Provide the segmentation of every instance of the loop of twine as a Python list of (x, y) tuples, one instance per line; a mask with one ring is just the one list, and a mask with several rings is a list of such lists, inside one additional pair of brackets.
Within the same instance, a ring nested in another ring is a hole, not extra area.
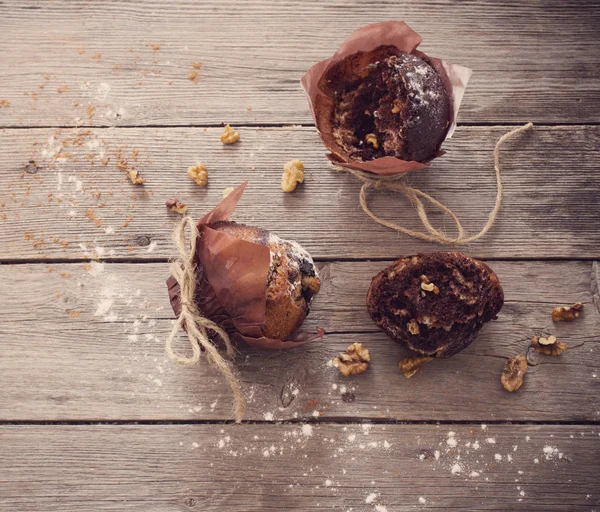
[[(494, 151), (494, 162), (497, 186), (497, 193), (494, 207), (490, 213), (487, 222), (480, 232), (472, 236), (467, 236), (458, 218), (450, 209), (429, 195), (416, 188), (411, 187), (400, 181), (404, 178), (405, 174), (401, 174), (393, 176), (380, 176), (374, 177), (373, 173), (334, 166), (337, 170), (349, 172), (363, 182), (360, 192), (359, 201), (363, 211), (377, 223), (416, 238), (442, 244), (466, 244), (477, 240), (485, 235), (493, 226), (501, 206), (503, 189), (502, 187), (499, 154), (500, 147), (508, 140), (518, 134), (533, 127), (533, 123), (529, 122), (525, 125), (517, 128), (505, 134), (497, 141)], [(369, 209), (366, 196), (369, 189), (386, 189), (401, 192), (414, 205), (427, 233), (413, 230), (402, 226), (396, 223), (380, 218)], [(455, 222), (458, 233), (456, 237), (451, 237), (435, 228), (430, 221), (423, 200), (427, 201), (450, 217)]]
[[(240, 423), (244, 415), (245, 403), (240, 385), (232, 370), (231, 365), (223, 357), (208, 337), (207, 330), (214, 331), (224, 342), (227, 356), (232, 358), (235, 352), (228, 335), (219, 325), (202, 316), (194, 302), (194, 297), (196, 285), (196, 269), (195, 260), (197, 241), (199, 233), (195, 223), (190, 217), (186, 215), (175, 228), (173, 235), (173, 239), (178, 251), (178, 258), (170, 264), (170, 272), (179, 285), (180, 289), (180, 304), (181, 312), (171, 332), (166, 341), (166, 352), (173, 361), (186, 366), (191, 366), (199, 363), (201, 352), (201, 346), (206, 352), (208, 361), (218, 369), (226, 379), (233, 392), (235, 400), (234, 410), (236, 422)], [(192, 350), (191, 358), (176, 354), (173, 350), (173, 342), (179, 330), (184, 325)], [(186, 226), (190, 229), (189, 251), (186, 239)]]

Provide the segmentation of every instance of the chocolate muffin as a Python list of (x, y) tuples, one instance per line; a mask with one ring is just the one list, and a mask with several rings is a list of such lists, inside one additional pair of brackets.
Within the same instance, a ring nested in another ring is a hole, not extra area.
[(503, 304), (503, 291), (496, 274), (484, 263), (457, 252), (436, 252), (428, 254), (421, 254), (400, 259), (374, 277), (367, 295), (367, 307), (374, 322), (392, 338), (418, 353), (439, 358), (447, 358), (457, 353), (472, 343), (485, 323), (496, 318)]
[(331, 122), (334, 137), (339, 147), (348, 159), (365, 161), (388, 156), (410, 161), (423, 161), (435, 155), (444, 140), (450, 124), (450, 102), (448, 93), (441, 77), (426, 57), (420, 58), (391, 46), (382, 46), (371, 52), (361, 52), (348, 56), (333, 67), (326, 77), (327, 87), (335, 93), (335, 101)]
[(267, 246), (270, 250), (271, 257), (267, 285), (265, 322), (262, 332), (268, 338), (286, 340), (298, 329), (309, 312), (309, 308), (312, 297), (320, 291), (320, 280), (314, 263), (310, 255), (297, 242), (284, 240), (266, 230), (229, 221), (220, 221), (209, 225), (210, 228), (235, 238)]

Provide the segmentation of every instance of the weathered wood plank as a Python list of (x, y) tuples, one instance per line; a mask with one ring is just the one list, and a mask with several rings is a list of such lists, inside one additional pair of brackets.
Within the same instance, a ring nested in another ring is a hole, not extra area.
[[(5, 130), (0, 132), (0, 259), (88, 258), (143, 259), (172, 257), (171, 230), (177, 216), (166, 210), (164, 201), (176, 197), (189, 205), (192, 216), (199, 216), (219, 202), (223, 189), (249, 179), (250, 183), (235, 216), (238, 221), (256, 224), (301, 243), (317, 258), (390, 258), (439, 247), (432, 244), (415, 240), (373, 223), (358, 206), (359, 180), (329, 168), (314, 128), (241, 129), (242, 141), (234, 146), (223, 146), (218, 139), (222, 129), (173, 129), (123, 129), (69, 130)], [(468, 251), (482, 257), (537, 258), (600, 257), (600, 230), (596, 229), (600, 211), (600, 175), (598, 171), (600, 127), (538, 127), (506, 145), (502, 155), (505, 203), (495, 226), (486, 237), (468, 247)], [(409, 181), (453, 208), (470, 234), (481, 230), (495, 199), (492, 148), (507, 127), (462, 127), (447, 146), (449, 153), (436, 161), (430, 169), (409, 175)], [(419, 229), (419, 221), (410, 203), (381, 191), (370, 195), (372, 208), (382, 216)], [(290, 195), (279, 188), (283, 163), (299, 157), (306, 165), (306, 182)], [(201, 189), (186, 176), (186, 168), (201, 159), (209, 168), (209, 187)], [(124, 158), (148, 180), (144, 186), (133, 186), (123, 172)], [(451, 223), (433, 211), (433, 223), (451, 228)]]
[[(0, 71), (0, 93), (11, 105), (0, 109), (0, 126), (112, 125), (182, 125), (229, 122), (242, 123), (312, 123), (299, 80), (310, 65), (332, 55), (351, 31), (370, 22), (403, 18), (425, 38), (422, 50), (475, 69), (460, 117), (461, 122), (600, 122), (597, 56), (600, 49), (597, 33), (600, 17), (597, 1), (538, 2), (469, 2), (405, 1), (400, 8), (396, 2), (376, 1), (323, 3), (317, 0), (298, 2), (241, 0), (234, 6), (214, 0), (199, 3), (187, 1), (103, 2), (98, 5), (65, 0), (37, 5), (35, 10), (25, 9), (21, 1), (6, 1), (1, 4), (3, 65)], [(197, 83), (189, 79), (189, 72), (198, 71)], [(194, 70), (193, 62), (202, 62), (201, 70)]]
[(0, 479), (0, 510), (57, 511), (76, 509), (81, 512), (130, 509), (161, 512), (189, 510), (262, 512), (280, 510), (353, 510), (381, 512), (399, 512), (423, 509), (469, 511), (475, 510), (572, 511), (593, 510), (600, 504), (598, 470), (600, 462), (600, 441), (595, 426), (410, 425), (283, 425), (180, 425), (0, 426), (0, 452), (4, 470)]
[[(407, 353), (373, 326), (363, 302), (371, 277), (388, 262), (351, 262), (319, 264), (324, 286), (314, 303), (305, 328), (324, 327), (329, 333), (323, 341), (282, 353), (259, 352), (242, 348), (237, 363), (249, 405), (247, 419), (362, 418), (409, 420), (538, 421), (598, 421), (600, 417), (599, 371), (600, 361), (600, 317), (594, 301), (593, 262), (491, 262), (505, 288), (506, 302), (498, 320), (485, 327), (474, 345), (449, 360), (431, 363), (418, 375), (406, 381), (396, 365)], [(166, 264), (93, 264), (86, 269), (83, 264), (0, 265), (0, 301), (4, 310), (0, 318), (0, 389), (0, 420), (218, 420), (231, 418), (231, 396), (221, 377), (204, 363), (194, 369), (178, 367), (165, 356), (164, 343), (173, 319), (164, 283), (168, 271)], [(523, 389), (508, 395), (498, 380), (506, 357), (526, 352), (530, 337), (554, 333), (570, 347), (559, 359), (529, 354), (531, 363)], [(353, 341), (366, 343), (374, 359), (368, 373), (347, 380), (326, 362)], [(585, 314), (574, 323), (553, 325), (549, 314), (555, 305), (583, 301)]]

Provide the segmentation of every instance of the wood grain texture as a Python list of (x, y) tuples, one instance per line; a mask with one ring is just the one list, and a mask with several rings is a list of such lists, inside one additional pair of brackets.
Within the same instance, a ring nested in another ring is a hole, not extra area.
[[(597, 55), (600, 50), (597, 29), (600, 22), (597, 0), (554, 2), (531, 0), (524, 2), (463, 2), (450, 4), (414, 0), (405, 2), (345, 0), (333, 3), (314, 0), (301, 2), (241, 0), (234, 5), (214, 0), (199, 2), (113, 1), (95, 5), (85, 1), (53, 1), (30, 8), (15, 0), (1, 3), (3, 64), (0, 74), (0, 93), (11, 105), (0, 109), (0, 126), (115, 125), (201, 125), (224, 122), (269, 124), (312, 123), (299, 80), (310, 65), (331, 56), (349, 34), (366, 23), (402, 18), (423, 36), (422, 50), (475, 70), (460, 114), (460, 122), (506, 123), (511, 122), (579, 123), (600, 121)], [(197, 83), (189, 79), (189, 72), (198, 72)], [(202, 62), (200, 70), (193, 69), (193, 62)]]
[[(0, 132), (0, 259), (110, 258), (119, 260), (165, 259), (173, 255), (170, 232), (178, 216), (165, 209), (164, 202), (175, 197), (189, 205), (189, 213), (197, 218), (219, 202), (224, 188), (251, 180), (233, 219), (260, 226), (301, 243), (315, 258), (389, 258), (438, 249), (438, 245), (415, 240), (372, 222), (357, 205), (360, 184), (356, 178), (329, 168), (316, 132), (311, 128), (241, 128), (241, 143), (224, 147), (219, 140), (221, 129), (180, 128), (156, 130), (156, 129), (5, 130)], [(600, 175), (597, 171), (600, 126), (579, 127), (539, 127), (507, 143), (502, 152), (504, 204), (495, 226), (483, 239), (463, 249), (477, 256), (489, 258), (599, 258), (600, 232), (596, 227), (600, 212)], [(407, 180), (454, 209), (469, 233), (479, 232), (494, 202), (493, 147), (508, 127), (461, 127), (447, 145), (448, 153), (434, 162), (431, 168), (410, 175)], [(413, 207), (401, 198), (385, 192), (371, 192), (368, 200), (376, 213), (416, 229), (420, 223)], [(299, 157), (306, 166), (306, 181), (292, 194), (283, 193), (279, 186), (284, 162)], [(186, 176), (186, 168), (201, 159), (209, 168), (209, 186), (201, 189)], [(144, 186), (132, 186), (122, 169), (136, 169), (148, 180)], [(451, 222), (432, 212), (433, 223), (451, 232)]]
[[(376, 329), (366, 313), (365, 296), (370, 280), (387, 262), (337, 262), (319, 264), (323, 285), (304, 327), (309, 331), (320, 325), (330, 333), (322, 341), (283, 352), (260, 352), (242, 347), (236, 362), (249, 406), (247, 420), (363, 418), (404, 420), (541, 421), (600, 421), (600, 337), (600, 315), (593, 301), (593, 262), (496, 262), (491, 262), (505, 290), (506, 302), (498, 320), (485, 326), (475, 344), (451, 359), (431, 363), (409, 381), (398, 371), (398, 362), (408, 353)], [(173, 321), (164, 282), (168, 272), (166, 264), (91, 264), (0, 265), (0, 302), (4, 308), (0, 320), (0, 388), (0, 420), (94, 420), (222, 420), (231, 418), (231, 396), (221, 377), (204, 362), (196, 369), (176, 366), (165, 356), (164, 343)], [(530, 364), (523, 389), (509, 395), (498, 380), (506, 358), (527, 351), (531, 336), (553, 334), (568, 345), (568, 352), (557, 358), (528, 353)], [(372, 351), (372, 365), (366, 374), (346, 379), (326, 362), (354, 341), (363, 343)], [(552, 307), (579, 301), (585, 304), (584, 316), (572, 323), (551, 323)], [(181, 350), (187, 348), (183, 336)]]
[(164, 425), (0, 426), (0, 453), (4, 469), (0, 484), (0, 511), (55, 511), (142, 510), (150, 512), (213, 511), (251, 512), (349, 510), (371, 512), (406, 512), (420, 509), (449, 511), (508, 510), (556, 512), (591, 511), (600, 505), (597, 468), (600, 463), (600, 439), (596, 428), (588, 426), (536, 426), (462, 425), (262, 425)]

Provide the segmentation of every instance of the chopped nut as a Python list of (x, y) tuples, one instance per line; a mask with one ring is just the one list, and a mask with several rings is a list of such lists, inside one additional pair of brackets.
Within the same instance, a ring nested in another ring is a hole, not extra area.
[(532, 339), (531, 344), (536, 352), (546, 355), (557, 356), (563, 353), (566, 349), (566, 344), (563, 342), (558, 342), (555, 336), (550, 336), (547, 338), (537, 336)]
[(133, 184), (139, 185), (140, 184), (144, 184), (146, 181), (146, 179), (142, 178), (137, 170), (131, 170), (127, 172), (128, 176)]
[(291, 160), (284, 165), (284, 171), (282, 176), (281, 189), (285, 192), (290, 192), (294, 191), (298, 183), (302, 183), (304, 179), (304, 167), (303, 163), (299, 160)]
[(407, 327), (410, 333), (414, 335), (416, 335), (420, 334), (420, 329), (417, 321), (413, 318), (408, 322)]
[(169, 200), (165, 203), (166, 207), (173, 211), (174, 211), (181, 214), (185, 214), (187, 210), (187, 205), (175, 199), (171, 200)]
[(412, 377), (418, 370), (421, 366), (430, 362), (435, 358), (428, 356), (410, 356), (400, 361), (399, 366), (400, 370), (402, 371), (406, 378)]
[(580, 316), (581, 312), (584, 307), (583, 303), (578, 302), (570, 306), (560, 306), (553, 309), (552, 314), (552, 320), (557, 322), (558, 321), (572, 321)]
[(365, 140), (367, 144), (371, 144), (375, 150), (379, 148), (379, 143), (376, 135), (372, 133), (370, 133), (366, 135)]
[(361, 343), (354, 343), (349, 345), (347, 351), (339, 354), (333, 360), (333, 365), (345, 376), (360, 374), (367, 370), (370, 359), (370, 355), (368, 349), (365, 349)]
[(432, 283), (426, 283), (422, 282), (421, 285), (421, 289), (428, 292), (432, 292), (436, 295), (440, 294), (439, 293), (439, 289)]
[(555, 336), (549, 336), (548, 338), (540, 337), (538, 337), (538, 340), (539, 344), (544, 345), (551, 345), (555, 343), (556, 343), (557, 339)]
[(400, 112), (402, 107), (401, 106), (399, 100), (396, 98), (393, 103), (392, 113), (394, 113), (395, 114)]
[(196, 71), (190, 71), (188, 74), (188, 79), (196, 84), (198, 83), (198, 72)]
[(226, 198), (229, 194), (235, 190), (234, 187), (228, 187), (224, 189), (222, 193), (223, 198)]
[(207, 185), (208, 181), (208, 175), (206, 166), (202, 162), (198, 162), (196, 166), (192, 166), (188, 167), (187, 174), (194, 182), (203, 187)]
[(222, 135), (220, 139), (222, 143), (227, 145), (232, 144), (236, 142), (240, 139), (240, 134), (236, 131), (228, 124), (227, 124)]
[(202, 63), (200, 62), (194, 62), (192, 65), (194, 69), (201, 69)]
[(524, 376), (527, 370), (527, 361), (525, 356), (519, 355), (507, 360), (501, 375), (501, 381), (505, 389), (510, 392), (515, 391), (520, 388), (523, 383)]
[[(428, 292), (432, 292), (436, 295), (440, 294), (439, 288), (432, 283), (431, 283), (429, 279), (426, 275), (422, 275), (420, 276), (421, 284), (421, 289)], [(425, 293), (421, 292), (421, 296), (425, 297), (426, 295)]]

